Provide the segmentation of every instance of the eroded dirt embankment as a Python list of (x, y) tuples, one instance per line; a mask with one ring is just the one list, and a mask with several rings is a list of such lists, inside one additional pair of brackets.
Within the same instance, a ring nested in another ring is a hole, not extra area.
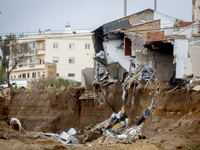
[[(200, 125), (199, 117), (200, 103), (200, 94), (192, 91), (191, 92), (185, 89), (183, 91), (177, 90), (163, 96), (170, 89), (166, 83), (160, 84), (160, 94), (155, 94), (157, 86), (154, 82), (149, 85), (145, 91), (144, 90), (145, 83), (139, 84), (136, 88), (135, 96), (133, 102), (133, 86), (128, 91), (128, 96), (126, 102), (126, 112), (127, 116), (130, 120), (130, 126), (135, 124), (143, 114), (144, 110), (150, 106), (152, 101), (152, 98), (155, 97), (155, 105), (156, 107), (153, 111), (152, 115), (148, 116), (144, 121), (143, 133), (149, 140), (140, 140), (137, 142), (149, 142), (162, 147), (175, 148), (184, 146), (188, 144), (196, 144), (187, 137), (193, 138), (199, 141), (198, 135), (200, 131), (199, 125)], [(102, 94), (98, 92), (100, 87), (97, 85), (94, 86), (94, 99), (84, 99), (80, 100), (79, 97), (83, 94), (84, 90), (83, 88), (79, 88), (75, 89), (73, 88), (60, 92), (57, 96), (53, 96), (48, 100), (45, 99), (53, 93), (50, 91), (34, 91), (30, 92), (16, 91), (12, 94), (12, 99), (8, 105), (9, 109), (9, 118), (14, 117), (18, 118), (21, 122), (23, 127), (28, 131), (56, 132), (67, 131), (72, 127), (78, 130), (90, 125), (90, 121), (94, 125), (109, 118), (113, 111), (106, 102)], [(103, 87), (103, 91), (108, 101), (115, 110), (116, 112), (120, 111), (122, 104), (122, 91), (121, 84), (117, 84), (116, 86), (111, 85)], [(168, 129), (184, 116), (185, 115), (187, 116), (177, 124), (178, 127), (171, 131), (168, 132), (164, 131)]]
[[(50, 91), (35, 91), (31, 92), (15, 91), (12, 95), (12, 99), (9, 104), (9, 119), (13, 117), (18, 118), (21, 122), (23, 127), (28, 131), (56, 132), (65, 130), (66, 131), (73, 127), (77, 130), (84, 128), (86, 126), (90, 125), (90, 122), (93, 124), (103, 121), (109, 118), (113, 111), (103, 99), (99, 100), (102, 102), (98, 102), (98, 100), (94, 100), (90, 99), (80, 100), (79, 97), (83, 94), (84, 90), (83, 88), (71, 88), (61, 92), (56, 96), (52, 96), (47, 101), (47, 97), (53, 93)], [(106, 94), (110, 104), (118, 111), (121, 109), (122, 105), (121, 97), (121, 93), (117, 93), (116, 97), (113, 97), (113, 92), (111, 88), (109, 93), (108, 91), (106, 92), (111, 94)], [(91, 121), (91, 117), (93, 114), (92, 121)], [(116, 91), (120, 91), (120, 89)]]

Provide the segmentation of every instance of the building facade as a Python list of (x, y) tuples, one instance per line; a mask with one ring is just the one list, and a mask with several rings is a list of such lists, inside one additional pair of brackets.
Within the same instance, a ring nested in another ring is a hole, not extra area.
[[(17, 43), (28, 43), (29, 52), (25, 55), (25, 60), (18, 65), (10, 74), (10, 79), (19, 78), (23, 78), (30, 79), (35, 78), (37, 79), (41, 77), (45, 77), (45, 63), (56, 63), (56, 76), (74, 80), (81, 82), (81, 71), (86, 68), (94, 68), (94, 62), (92, 58), (94, 50), (93, 49), (93, 45), (92, 41), (91, 34), (87, 34), (81, 33), (82, 34), (74, 33), (45, 33), (42, 34), (31, 36), (20, 38), (17, 39)], [(10, 63), (11, 65), (13, 60), (12, 59)]]

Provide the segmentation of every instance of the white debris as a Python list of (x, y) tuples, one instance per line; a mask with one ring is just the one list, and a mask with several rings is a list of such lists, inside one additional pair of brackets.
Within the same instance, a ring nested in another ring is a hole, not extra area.
[(79, 144), (79, 143), (78, 139), (75, 138), (67, 133), (63, 131), (60, 135), (60, 139), (61, 143), (66, 145), (67, 144), (70, 142), (73, 144)]
[(193, 89), (193, 90), (198, 92), (199, 90), (200, 92), (200, 85), (196, 85)]
[(20, 121), (16, 118), (11, 118), (11, 121), (9, 122), (16, 122), (17, 123), (19, 127), (19, 131), (21, 131), (21, 125)]
[(106, 134), (108, 136), (114, 137), (108, 130), (104, 130), (107, 131), (103, 134)]
[(76, 134), (76, 130), (73, 128), (71, 128), (68, 132), (69, 135), (75, 135)]
[(63, 131), (60, 135), (60, 139), (62, 139), (66, 141), (67, 141), (70, 136), (69, 134)]
[(117, 135), (117, 139), (118, 138), (120, 139), (127, 138), (127, 135), (123, 134), (121, 135)]

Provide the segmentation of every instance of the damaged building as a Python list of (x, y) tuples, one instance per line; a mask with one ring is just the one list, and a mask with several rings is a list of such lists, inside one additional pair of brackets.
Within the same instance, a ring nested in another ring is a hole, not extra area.
[[(134, 72), (140, 65), (151, 67), (153, 67), (155, 75), (158, 81), (162, 82), (165, 81), (169, 81), (172, 77), (178, 79), (182, 79), (193, 74), (195, 77), (199, 77), (198, 60), (198, 48), (199, 37), (198, 35), (199, 29), (195, 28), (198, 22), (198, 20), (191, 22), (177, 22), (175, 18), (150, 9), (145, 10), (137, 13), (111, 22), (105, 24), (93, 31), (94, 35), (93, 34), (94, 47), (96, 55), (94, 59), (96, 62), (96, 81), (108, 75), (112, 79), (119, 79), (123, 81), (127, 76), (129, 74)], [(177, 23), (179, 27), (175, 27)]]

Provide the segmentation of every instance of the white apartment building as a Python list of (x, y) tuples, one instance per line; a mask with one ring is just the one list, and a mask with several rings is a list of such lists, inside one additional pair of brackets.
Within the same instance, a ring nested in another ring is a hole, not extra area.
[(44, 77), (45, 75), (45, 63), (57, 63), (57, 77), (62, 77), (68, 79), (72, 79), (81, 82), (81, 73), (82, 69), (89, 68), (94, 68), (93, 53), (94, 52), (92, 40), (92, 35), (88, 34), (80, 33), (82, 34), (74, 33), (46, 33), (42, 34), (36, 35), (20, 38), (17, 39), (17, 43), (28, 43), (29, 51), (24, 62), (20, 63), (10, 74), (10, 79), (19, 78), (24, 78), (28, 79)]

